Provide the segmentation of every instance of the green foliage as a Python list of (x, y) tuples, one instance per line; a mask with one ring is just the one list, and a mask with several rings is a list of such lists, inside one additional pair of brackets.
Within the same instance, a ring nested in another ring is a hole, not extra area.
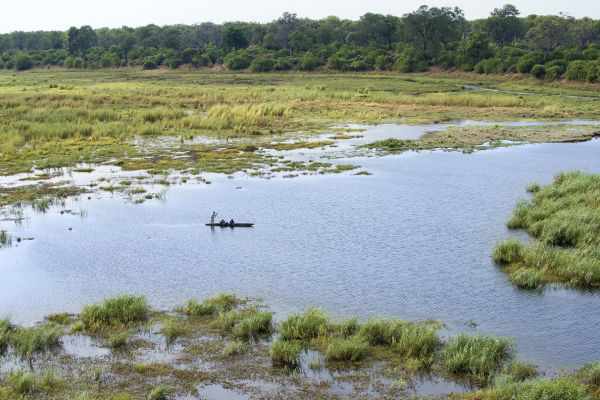
[(316, 337), (321, 334), (326, 332), (329, 324), (329, 318), (324, 312), (317, 308), (311, 307), (303, 314), (295, 314), (291, 315), (281, 322), (279, 329), (280, 338), (285, 341), (294, 340), (306, 341)]
[(100, 304), (96, 304), (85, 306), (82, 310), (81, 318), (87, 330), (93, 332), (100, 331), (104, 329), (119, 326), (125, 326), (146, 321), (149, 315), (149, 307), (145, 296), (122, 295), (115, 297), (106, 299)]
[(27, 54), (23, 53), (18, 53), (15, 57), (15, 59), (14, 66), (17, 71), (23, 71), (31, 69), (33, 65), (31, 57)]
[(250, 67), (252, 62), (252, 58), (249, 52), (245, 50), (240, 51), (232, 52), (226, 55), (224, 59), (224, 64), (228, 69), (233, 70), (242, 70)]
[(11, 322), (9, 318), (0, 319), (0, 357), (4, 354), (10, 340), (10, 335), (12, 328)]
[(245, 342), (239, 341), (232, 341), (234, 342), (230, 342), (225, 345), (223, 350), (223, 354), (227, 356), (232, 356), (241, 354), (246, 350), (247, 346)]
[(152, 389), (147, 398), (149, 400), (166, 400), (168, 399), (168, 395), (171, 390), (168, 386), (164, 385), (159, 385)]
[(193, 316), (197, 317), (202, 316), (215, 316), (232, 310), (239, 302), (238, 298), (233, 294), (221, 293), (215, 297), (207, 299), (200, 303), (195, 300), (189, 300), (184, 309), (185, 313), (189, 316)]
[(586, 80), (587, 76), (586, 63), (583, 61), (577, 60), (579, 61), (574, 61), (569, 63), (566, 71), (566, 79), (573, 81), (578, 81), (582, 82)]
[(546, 67), (543, 65), (537, 64), (532, 67), (531, 72), (532, 75), (539, 79), (543, 78), (546, 74)]
[(539, 375), (537, 368), (532, 364), (519, 361), (513, 361), (507, 368), (506, 373), (515, 381), (522, 381), (535, 378)]
[(167, 340), (168, 341), (172, 341), (183, 334), (185, 332), (185, 328), (183, 322), (178, 318), (174, 317), (170, 317), (165, 319), (162, 323), (161, 331)]
[(122, 331), (118, 331), (113, 333), (108, 337), (108, 341), (110, 348), (114, 349), (118, 349), (126, 347), (128, 338), (129, 338), (131, 334), (128, 330), (124, 330)]
[(576, 375), (579, 380), (587, 385), (591, 385), (600, 387), (600, 361), (596, 361), (588, 363), (585, 366), (579, 370)]
[(585, 386), (569, 378), (560, 378), (555, 380), (528, 380), (521, 382), (509, 382), (501, 384), (491, 389), (481, 392), (479, 399), (484, 400), (531, 400), (535, 399), (552, 400), (591, 400), (591, 398), (586, 392)]
[(254, 338), (263, 335), (270, 334), (272, 330), (272, 313), (267, 311), (262, 312), (254, 312), (248, 317), (243, 318), (233, 330), (234, 335), (239, 338)]
[(290, 367), (294, 367), (298, 366), (300, 360), (300, 356), (303, 350), (303, 346), (300, 342), (296, 341), (290, 341), (281, 339), (277, 339), (271, 346), (270, 352), (273, 363)]
[(353, 336), (348, 338), (335, 338), (330, 341), (326, 348), (325, 353), (326, 359), (329, 361), (359, 361), (366, 357), (369, 351), (369, 343), (363, 338), (359, 336)]
[(41, 327), (24, 328), (20, 328), (14, 331), (11, 342), (14, 348), (14, 353), (20, 358), (31, 361), (32, 358), (37, 354), (48, 350), (59, 345), (59, 341), (63, 331), (60, 327), (52, 326), (39, 326)]
[(513, 342), (509, 339), (480, 336), (470, 336), (463, 334), (451, 338), (441, 351), (440, 355), (441, 365), (444, 372), (450, 375), (466, 376), (479, 384), (487, 384), (493, 376), (496, 373), (502, 368), (503, 364), (512, 359)]

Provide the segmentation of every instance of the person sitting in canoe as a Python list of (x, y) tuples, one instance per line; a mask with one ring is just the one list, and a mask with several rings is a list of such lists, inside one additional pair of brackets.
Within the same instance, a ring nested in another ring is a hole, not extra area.
[(226, 222), (223, 218), (219, 223), (219, 225), (223, 226), (226, 225)]
[(218, 214), (214, 211), (213, 210), (211, 217), (211, 224), (214, 225), (215, 223), (216, 218)]
[(229, 222), (229, 225), (232, 226), (234, 225), (234, 221), (232, 218)]

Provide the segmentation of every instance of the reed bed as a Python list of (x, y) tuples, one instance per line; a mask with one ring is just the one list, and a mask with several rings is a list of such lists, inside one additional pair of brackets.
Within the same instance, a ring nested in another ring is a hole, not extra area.
[(146, 321), (149, 317), (149, 306), (144, 296), (123, 295), (105, 299), (102, 303), (85, 306), (82, 310), (81, 319), (85, 326), (85, 329), (91, 332), (100, 332), (105, 330), (127, 326)]

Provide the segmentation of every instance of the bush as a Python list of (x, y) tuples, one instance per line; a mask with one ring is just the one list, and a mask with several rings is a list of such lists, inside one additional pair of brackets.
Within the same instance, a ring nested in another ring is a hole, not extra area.
[(587, 74), (586, 63), (582, 61), (574, 61), (569, 63), (566, 71), (566, 75), (565, 75), (568, 80), (575, 81), (584, 82), (587, 78)]
[(87, 330), (96, 331), (109, 327), (129, 325), (134, 323), (147, 321), (149, 313), (149, 307), (145, 296), (122, 295), (117, 297), (105, 299), (101, 304), (96, 304), (85, 306), (82, 311), (81, 318)]
[(418, 56), (414, 48), (410, 47), (406, 47), (402, 52), (396, 61), (394, 65), (395, 69), (401, 72), (407, 73), (416, 72), (422, 72), (427, 70), (427, 66), (425, 62), (420, 58)]
[(527, 54), (519, 59), (516, 65), (517, 72), (522, 73), (531, 73), (532, 68), (536, 65), (543, 63), (543, 58), (535, 54)]
[(154, 59), (150, 57), (146, 59), (145, 59), (142, 65), (144, 70), (152, 70), (157, 68), (158, 66)]
[(510, 339), (488, 337), (482, 336), (469, 336), (464, 333), (450, 339), (440, 354), (442, 368), (446, 373), (457, 376), (464, 376), (471, 379), (480, 384), (485, 384), (489, 382), (491, 378), (502, 366), (507, 361), (512, 357), (513, 343)]
[(354, 336), (346, 339), (338, 338), (332, 339), (326, 349), (325, 354), (327, 360), (332, 361), (358, 361), (366, 357), (369, 351), (369, 343), (364, 339), (358, 336)]
[(267, 72), (271, 71), (275, 68), (276, 62), (272, 58), (266, 57), (258, 57), (251, 62), (250, 68), (252, 72)]
[(244, 50), (240, 50), (242, 51), (232, 52), (226, 55), (224, 59), (224, 63), (227, 68), (231, 70), (242, 70), (247, 68), (251, 66), (252, 59), (249, 53)]
[(312, 71), (324, 64), (324, 60), (311, 53), (307, 51), (301, 59), (298, 65), (298, 69), (305, 71)]
[(540, 64), (537, 64), (532, 67), (531, 72), (532, 75), (539, 79), (543, 78), (546, 74), (546, 68), (545, 66)]
[(329, 322), (327, 315), (317, 308), (311, 307), (303, 314), (295, 314), (290, 316), (280, 324), (279, 330), (280, 336), (282, 340), (309, 340), (325, 332), (327, 329)]
[(289, 58), (282, 57), (277, 59), (274, 68), (277, 71), (285, 71), (290, 70), (294, 67), (289, 59)]
[(23, 71), (28, 70), (32, 68), (33, 64), (32, 60), (30, 56), (24, 53), (20, 53), (15, 56), (14, 68), (18, 71)]
[(591, 61), (587, 63), (586, 68), (586, 77), (587, 81), (597, 83), (595, 82), (600, 82), (600, 62), (598, 61)]
[(300, 359), (300, 355), (303, 350), (303, 347), (301, 343), (296, 341), (288, 341), (279, 339), (272, 344), (270, 352), (273, 363), (291, 367), (296, 367), (299, 363)]

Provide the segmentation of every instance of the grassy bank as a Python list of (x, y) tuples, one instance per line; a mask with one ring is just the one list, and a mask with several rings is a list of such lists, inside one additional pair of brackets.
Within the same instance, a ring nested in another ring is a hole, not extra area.
[(600, 175), (573, 172), (557, 174), (552, 184), (544, 186), (533, 184), (527, 188), (532, 194), (532, 200), (519, 203), (507, 226), (513, 229), (525, 229), (536, 240), (531, 244), (526, 244), (513, 239), (497, 244), (493, 252), (493, 259), (502, 265), (512, 281), (518, 286), (533, 288), (552, 282), (558, 282), (575, 286), (597, 288), (600, 284), (600, 198)]
[[(5, 352), (15, 366), (12, 371), (0, 373), (0, 399), (114, 399), (161, 398), (152, 396), (201, 395), (203, 385), (225, 385), (260, 398), (380, 398), (404, 398), (410, 394), (405, 382), (431, 375), (470, 384), (485, 389), (455, 396), (467, 399), (512, 399), (513, 393), (542, 391), (553, 398), (581, 400), (598, 389), (600, 383), (598, 363), (589, 364), (576, 373), (563, 375), (555, 380), (537, 380), (537, 370), (534, 366), (514, 360), (514, 343), (509, 339), (463, 334), (444, 339), (437, 334), (442, 325), (435, 321), (416, 322), (397, 319), (372, 318), (360, 323), (355, 317), (336, 322), (319, 308), (310, 308), (304, 313), (292, 314), (278, 324), (273, 321), (271, 312), (260, 302), (226, 294), (200, 301), (193, 300), (171, 312), (150, 310), (145, 297), (124, 295), (83, 307), (81, 314), (52, 314), (43, 324), (30, 328), (16, 327), (8, 319), (0, 320), (0, 351)], [(335, 371), (330, 386), (310, 377), (313, 372)], [(72, 353), (66, 343), (87, 336), (92, 341)], [(108, 355), (98, 357), (86, 352), (98, 347), (107, 349)], [(373, 383), (373, 389), (366, 396), (363, 392), (365, 382)], [(578, 397), (560, 397), (565, 393), (576, 393)], [(338, 391), (337, 382), (344, 385), (343, 393)], [(309, 351), (313, 354), (311, 362), (305, 358)]]

